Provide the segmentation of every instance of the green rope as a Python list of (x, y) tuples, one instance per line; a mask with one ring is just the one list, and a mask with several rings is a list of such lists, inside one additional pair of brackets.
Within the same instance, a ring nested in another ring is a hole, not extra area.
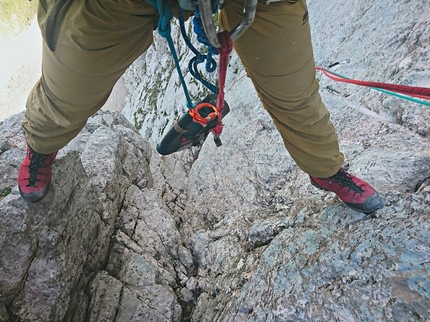
[[(416, 98), (401, 94), (390, 91), (387, 90), (374, 87), (369, 87), (372, 89), (386, 94), (400, 98), (414, 102), (420, 104), (428, 106), (430, 106), (430, 102), (424, 101)], [(334, 72), (330, 70), (329, 72), (339, 77), (341, 77), (345, 79), (351, 79), (341, 74)]]

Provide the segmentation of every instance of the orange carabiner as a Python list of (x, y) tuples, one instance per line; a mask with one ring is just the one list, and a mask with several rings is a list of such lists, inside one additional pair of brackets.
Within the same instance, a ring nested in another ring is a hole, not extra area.
[[(204, 102), (202, 102), (198, 104), (193, 108), (189, 110), (189, 113), (193, 119), (193, 121), (198, 123), (202, 125), (202, 126), (206, 126), (207, 123), (217, 118), (218, 116), (218, 111), (216, 107), (210, 103)], [(201, 109), (206, 107), (209, 107), (214, 111), (210, 113), (205, 117), (201, 116), (199, 112), (200, 108)]]

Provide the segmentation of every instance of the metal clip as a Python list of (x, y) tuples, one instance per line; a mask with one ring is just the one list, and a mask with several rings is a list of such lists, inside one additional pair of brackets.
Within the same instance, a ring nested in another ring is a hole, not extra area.
[(222, 145), (221, 139), (218, 137), (214, 137), (214, 141), (216, 145), (216, 147), (221, 147)]
[[(212, 11), (212, 4), (211, 0), (198, 0), (199, 9), (204, 29), (207, 37), (210, 44), (216, 48), (220, 48), (221, 45), (218, 39), (217, 32), (213, 18)], [(246, 30), (250, 26), (254, 19), (258, 0), (245, 0), (243, 15), (242, 19), (238, 25), (231, 31), (230, 30), (230, 35), (233, 42), (239, 38)]]

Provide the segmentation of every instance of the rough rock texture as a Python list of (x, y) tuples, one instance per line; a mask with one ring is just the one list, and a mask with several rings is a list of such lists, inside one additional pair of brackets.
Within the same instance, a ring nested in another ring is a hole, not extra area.
[[(365, 216), (346, 207), (331, 194), (314, 188), (288, 155), (276, 130), (261, 105), (237, 58), (233, 56), (229, 68), (227, 100), (233, 108), (225, 120), (222, 148), (216, 148), (209, 138), (200, 151), (185, 151), (161, 158), (143, 137), (155, 140), (164, 127), (158, 124), (152, 134), (150, 119), (145, 119), (140, 134), (118, 113), (101, 112), (91, 118), (81, 134), (62, 151), (54, 165), (53, 186), (46, 199), (35, 205), (26, 205), (20, 197), (15, 182), (18, 167), (24, 154), (24, 141), (20, 126), (22, 113), (0, 123), (0, 190), (4, 196), (0, 202), (0, 321), (372, 321), (428, 321), (430, 317), (430, 174), (429, 109), (416, 103), (399, 100), (368, 89), (360, 89), (321, 78), (321, 93), (331, 113), (350, 171), (372, 183), (385, 199), (386, 207), (372, 216)], [(347, 4), (351, 19), (340, 20), (333, 13), (345, 3), (336, 0), (328, 3), (309, 1), (310, 19), (314, 22), (315, 59), (323, 65), (348, 58), (352, 65), (339, 64), (336, 68), (346, 76), (427, 86), (430, 72), (424, 67), (429, 55), (423, 42), (430, 32), (428, 7), (423, 0), (407, 7), (402, 3), (384, 1), (378, 4), (361, 1)], [(136, 94), (129, 96), (129, 104), (148, 110), (155, 107), (150, 104), (140, 106)], [(124, 78), (136, 82), (138, 71), (131, 68)], [(366, 49), (367, 57), (357, 48), (358, 44)], [(403, 17), (396, 24), (389, 17), (399, 17)], [(403, 45), (396, 49), (391, 46), (401, 41)], [(324, 18), (332, 26), (325, 29)], [(167, 113), (168, 123), (175, 117)]]
[[(14, 184), (6, 186), (13, 191), (1, 201), (0, 258), (1, 321), (107, 321), (116, 320), (143, 321), (153, 320), (179, 321), (183, 313), (175, 292), (177, 285), (177, 276), (181, 271), (184, 277), (192, 264), (191, 255), (181, 244), (174, 220), (151, 187), (152, 181), (149, 165), (151, 150), (148, 145), (121, 114), (99, 114), (92, 118), (78, 137), (62, 150), (55, 163), (52, 188), (47, 197), (37, 205), (27, 205), (21, 198)], [(6, 178), (16, 177), (19, 162), (14, 161), (23, 157), (22, 148), (23, 136), (20, 129), (21, 114), (3, 122), (1, 129), (1, 140), (6, 148), (2, 154), (2, 175)]]

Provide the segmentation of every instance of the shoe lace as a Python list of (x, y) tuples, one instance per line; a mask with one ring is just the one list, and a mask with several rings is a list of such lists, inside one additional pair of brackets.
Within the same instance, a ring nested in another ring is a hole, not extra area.
[(34, 151), (32, 151), (28, 154), (29, 160), (30, 158), (29, 173), (30, 173), (29, 182), (28, 186), (34, 186), (38, 180), (37, 181), (37, 177), (39, 173), (41, 168), (46, 168), (50, 167), (53, 161), (53, 159), (51, 155), (46, 155), (38, 153)]
[(337, 173), (329, 178), (329, 181), (333, 181), (337, 182), (340, 186), (345, 187), (355, 192), (361, 194), (365, 191), (364, 190), (352, 181), (353, 176), (345, 171), (344, 169), (340, 169)]

